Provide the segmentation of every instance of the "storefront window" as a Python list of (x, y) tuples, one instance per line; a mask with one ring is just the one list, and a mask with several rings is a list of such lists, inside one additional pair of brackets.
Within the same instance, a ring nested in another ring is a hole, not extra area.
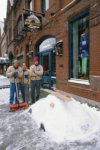
[(70, 41), (69, 39), (70, 51), (70, 80), (71, 78), (74, 79), (89, 80), (89, 14), (86, 14), (80, 18), (77, 18), (77, 20), (74, 19), (74, 21), (70, 21)]

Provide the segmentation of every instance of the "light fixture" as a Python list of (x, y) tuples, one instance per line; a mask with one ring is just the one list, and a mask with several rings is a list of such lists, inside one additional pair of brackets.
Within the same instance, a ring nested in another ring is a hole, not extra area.
[(63, 55), (62, 48), (62, 42), (64, 41), (60, 41), (53, 45), (54, 49), (55, 47), (56, 56), (62, 56)]
[(50, 15), (52, 16), (56, 13), (53, 12), (51, 12)]

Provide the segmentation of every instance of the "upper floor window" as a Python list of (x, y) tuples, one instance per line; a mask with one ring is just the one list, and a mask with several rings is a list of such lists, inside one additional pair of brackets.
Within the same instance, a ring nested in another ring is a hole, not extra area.
[(42, 9), (43, 13), (49, 9), (49, 0), (42, 0)]
[(28, 3), (28, 9), (31, 10), (32, 10), (32, 0), (29, 0)]
[(18, 23), (18, 35), (22, 30), (22, 15), (21, 15), (18, 20), (17, 25)]
[(9, 30), (9, 45), (11, 41), (11, 27)]

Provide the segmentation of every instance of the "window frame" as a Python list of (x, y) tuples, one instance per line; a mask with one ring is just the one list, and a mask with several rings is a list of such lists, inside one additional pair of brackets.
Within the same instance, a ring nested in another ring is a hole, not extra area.
[(29, 0), (28, 3), (28, 8), (30, 11), (30, 4), (32, 1), (33, 0)]
[[(44, 12), (48, 11), (49, 8), (49, 6), (47, 10), (46, 11), (45, 8), (45, 0), (42, 0), (42, 13), (46, 13)], [(48, 0), (48, 1), (49, 1), (50, 0)]]
[[(69, 81), (73, 80), (74, 81), (81, 82), (82, 81), (84, 83), (89, 82), (90, 84), (90, 75), (89, 77), (90, 73), (90, 11), (86, 11), (86, 12), (80, 15), (69, 21), (69, 26), (68, 24), (69, 28)], [(88, 15), (89, 15), (89, 67), (88, 76), (88, 80), (84, 80), (80, 79), (71, 78), (71, 62), (72, 64), (71, 59), (71, 53), (72, 55), (71, 46), (71, 29), (72, 23), (73, 23), (82, 18)]]

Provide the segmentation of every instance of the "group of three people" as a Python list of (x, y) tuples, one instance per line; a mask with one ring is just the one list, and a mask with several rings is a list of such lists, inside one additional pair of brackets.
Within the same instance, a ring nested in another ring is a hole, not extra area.
[[(18, 94), (19, 97), (19, 92), (21, 89), (22, 99), (23, 97), (23, 102), (27, 102), (28, 104), (29, 94), (29, 86), (31, 83), (31, 93), (32, 103), (35, 103), (35, 101), (39, 100), (40, 93), (41, 81), (43, 73), (43, 68), (39, 63), (39, 59), (40, 58), (36, 57), (34, 59), (34, 65), (31, 66), (29, 71), (29, 69), (27, 69), (27, 66), (25, 62), (22, 63), (22, 69), (19, 65), (19, 61), (17, 60), (15, 60), (12, 66), (8, 67), (6, 74), (7, 77), (10, 78), (10, 97), (9, 104), (12, 105), (14, 100), (14, 94), (16, 91), (16, 85), (14, 84), (17, 84), (17, 88)], [(18, 103), (17, 95), (16, 93), (15, 102), (16, 103)], [(36, 98), (35, 95), (35, 87), (37, 92), (36, 93)]]

